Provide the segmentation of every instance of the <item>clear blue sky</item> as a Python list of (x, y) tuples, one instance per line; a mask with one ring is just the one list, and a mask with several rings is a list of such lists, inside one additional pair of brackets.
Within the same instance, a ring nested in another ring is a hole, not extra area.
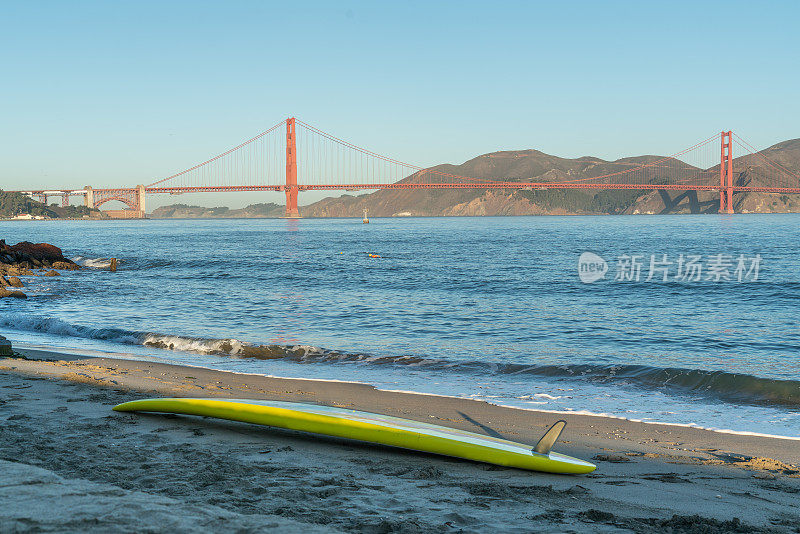
[[(794, 2), (300, 2), (139, 2), (4, 1), (0, 18), (0, 182), (2, 188), (131, 185), (151, 182), (222, 151), (291, 115), (373, 150), (422, 165), (462, 161), (493, 150), (535, 148), (560, 156), (594, 155), (609, 159), (636, 154), (673, 152), (723, 129), (732, 129), (760, 147), (800, 135), (800, 46), (797, 33), (800, 3)], [(187, 196), (156, 201), (241, 206), (255, 198), (224, 195), (216, 197)], [(263, 200), (283, 202), (279, 194), (265, 194)]]

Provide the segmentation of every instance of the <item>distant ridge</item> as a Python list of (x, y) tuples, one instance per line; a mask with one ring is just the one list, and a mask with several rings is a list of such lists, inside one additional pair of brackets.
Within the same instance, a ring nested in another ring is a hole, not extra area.
[(215, 207), (211, 208), (205, 207), (182, 204), (175, 204), (156, 208), (151, 215), (152, 218), (251, 218), (280, 217), (284, 215), (284, 206), (272, 203), (258, 203), (239, 209), (231, 209), (227, 207)]
[[(484, 190), (478, 189), (418, 190), (383, 190), (359, 196), (344, 195), (338, 198), (327, 198), (301, 208), (302, 215), (308, 217), (359, 217), (365, 207), (375, 217), (407, 215), (424, 216), (453, 216), (607, 214), (717, 213), (719, 205), (719, 196), (716, 192), (631, 190)], [(656, 161), (664, 156), (646, 155), (608, 161), (592, 156), (567, 159), (530, 149), (526, 150), (493, 152), (476, 157), (460, 165), (443, 164), (433, 168), (438, 171), (463, 176), (502, 181), (533, 181), (546, 182), (584, 179), (618, 171), (621, 163), (636, 166)], [(733, 197), (736, 213), (800, 212), (800, 195), (779, 195), (764, 193), (738, 193)], [(764, 150), (770, 159), (795, 172), (800, 173), (800, 138), (778, 143)], [(738, 179), (757, 186), (761, 177), (741, 172)], [(735, 158), (735, 167), (748, 168), (754, 155)]]

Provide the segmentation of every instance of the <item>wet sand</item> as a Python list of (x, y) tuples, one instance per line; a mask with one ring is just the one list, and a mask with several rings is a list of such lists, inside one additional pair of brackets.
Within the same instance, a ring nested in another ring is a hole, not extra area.
[[(605, 417), (513, 409), (465, 399), (383, 391), (365, 384), (274, 378), (139, 361), (80, 357), (22, 349), (28, 359), (0, 358), (0, 531), (199, 531), (240, 530), (382, 532), (527, 532), (536, 531), (739, 532), (743, 531), (796, 532), (800, 523), (800, 441), (720, 433), (695, 428), (641, 423)], [(554, 450), (596, 462), (599, 469), (590, 475), (572, 476), (528, 472), (350, 441), (205, 418), (111, 412), (115, 403), (153, 396), (257, 398), (311, 402), (389, 414), (534, 444), (553, 421), (564, 418), (569, 424)]]

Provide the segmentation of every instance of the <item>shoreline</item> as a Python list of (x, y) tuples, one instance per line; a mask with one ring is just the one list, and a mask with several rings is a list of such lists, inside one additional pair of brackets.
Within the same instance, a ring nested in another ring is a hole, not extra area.
[[(494, 403), (488, 400), (419, 391), (383, 388), (364, 381), (337, 379), (296, 377), (221, 369), (185, 363), (174, 363), (158, 358), (121, 358), (92, 355), (77, 349), (73, 352), (61, 352), (47, 348), (23, 348), (16, 349), (25, 359), (6, 358), (0, 357), (0, 371), (6, 370), (7, 360), (27, 362), (37, 361), (57, 364), (48, 371), (59, 376), (58, 367), (86, 366), (92, 360), (110, 370), (116, 367), (129, 370), (133, 367), (151, 366), (155, 369), (173, 370), (177, 375), (181, 369), (199, 370), (203, 374), (229, 376), (233, 382), (238, 377), (249, 377), (250, 379), (291, 383), (305, 383), (307, 388), (315, 389), (320, 388), (324, 389), (326, 384), (337, 385), (339, 390), (370, 390), (376, 395), (394, 395), (445, 400), (449, 403), (478, 403), (504, 411), (517, 412), (530, 412), (538, 419), (551, 419), (566, 418), (581, 422), (584, 427), (594, 419), (602, 421), (604, 425), (618, 424), (654, 426), (657, 431), (667, 432), (672, 427), (676, 433), (682, 430), (721, 435), (719, 439), (724, 440), (723, 436), (785, 441), (800, 441), (800, 436), (786, 436), (756, 432), (706, 427), (692, 423), (680, 423), (656, 421), (647, 421), (606, 413), (598, 413), (585, 410), (551, 410)], [(795, 454), (791, 454), (788, 461), (800, 465), (800, 447)], [(47, 369), (33, 365), (31, 371), (48, 374)], [(163, 388), (153, 388), (153, 393), (167, 393)], [(108, 382), (107, 387), (113, 387), (114, 382)], [(140, 385), (131, 389), (142, 390)], [(537, 438), (530, 443), (536, 444)]]
[[(64, 347), (52, 347), (35, 343), (19, 342), (16, 346), (28, 351), (54, 353), (70, 357), (103, 358), (115, 360), (146, 361), (204, 369), (217, 372), (289, 380), (302, 379), (321, 382), (336, 382), (373, 387), (380, 391), (456, 399), (485, 402), (492, 405), (512, 409), (548, 413), (558, 415), (575, 415), (622, 420), (640, 424), (669, 426), (691, 428), (724, 434), (759, 437), (792, 441), (800, 441), (800, 435), (791, 435), (742, 429), (726, 428), (722, 426), (713, 426), (703, 423), (634, 418), (611, 412), (582, 409), (549, 409), (497, 402), (492, 397), (476, 398), (468, 396), (459, 396), (448, 393), (436, 393), (411, 389), (397, 389), (376, 385), (367, 379), (361, 381), (344, 379), (295, 376), (293, 372), (287, 375), (216, 368), (213, 363), (190, 363), (185, 361), (179, 362), (162, 357), (124, 352), (105, 352), (89, 349), (75, 349)], [(729, 407), (735, 410), (735, 405)]]
[[(134, 505), (149, 517), (131, 517), (137, 528), (145, 521), (163, 521), (163, 505), (177, 509), (178, 530), (188, 530), (207, 520), (209, 508), (232, 525), (252, 528), (254, 519), (286, 529), (318, 531), (403, 531), (403, 525), (417, 524), (413, 531), (466, 531), (595, 530), (672, 531), (679, 524), (731, 533), (745, 525), (757, 531), (788, 532), (800, 521), (795, 502), (800, 488), (800, 448), (782, 439), (726, 434), (701, 429), (635, 422), (599, 416), (504, 407), (476, 400), (383, 390), (361, 383), (270, 377), (140, 360), (120, 360), (17, 348), (28, 359), (0, 358), (0, 410), (5, 420), (0, 439), (1, 465), (13, 480), (0, 487), (0, 497), (20, 499), (20, 487), (35, 501), (45, 493), (59, 491), (74, 497), (76, 486), (91, 487), (91, 507)], [(590, 475), (553, 475), (512, 469), (363, 443), (206, 418), (112, 413), (114, 403), (153, 396), (261, 398), (319, 403), (388, 414), (534, 444), (554, 420), (563, 418), (569, 423), (553, 450), (597, 463), (598, 469)], [(0, 510), (0, 527), (23, 519), (29, 507), (22, 505)], [(14, 478), (41, 480), (33, 487)], [(109, 483), (118, 497), (107, 497)]]
[[(578, 415), (588, 417), (596, 417), (610, 419), (616, 419), (638, 424), (670, 426), (695, 429), (722, 434), (728, 434), (738, 436), (748, 436), (772, 439), (794, 441), (800, 441), (800, 436), (787, 436), (749, 431), (741, 431), (729, 429), (723, 429), (711, 427), (707, 427), (691, 423), (677, 423), (657, 421), (646, 421), (638, 419), (633, 419), (606, 413), (596, 413), (585, 410), (567, 411), (569, 410), (551, 410), (519, 407), (510, 405), (496, 404), (498, 406), (519, 410), (526, 410), (559, 415)], [(407, 391), (404, 393), (434, 396), (439, 395), (424, 393), (419, 393), (411, 391)], [(397, 390), (380, 390), (383, 391), (392, 391), (405, 392)]]

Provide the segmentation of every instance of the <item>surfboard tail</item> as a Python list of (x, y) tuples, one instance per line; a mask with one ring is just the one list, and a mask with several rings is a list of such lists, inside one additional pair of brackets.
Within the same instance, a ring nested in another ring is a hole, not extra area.
[(560, 420), (551, 426), (538, 442), (531, 452), (533, 452), (545, 455), (549, 453), (555, 443), (561, 434), (566, 425), (566, 421)]

